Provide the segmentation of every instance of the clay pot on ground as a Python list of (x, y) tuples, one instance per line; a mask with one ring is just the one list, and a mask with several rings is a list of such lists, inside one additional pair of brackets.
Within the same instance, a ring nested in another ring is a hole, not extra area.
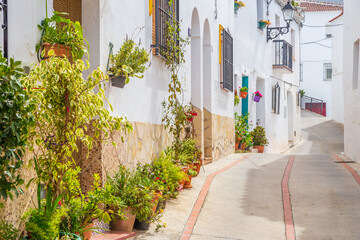
[(85, 240), (90, 240), (92, 235), (92, 230), (90, 230), (94, 227), (94, 223), (90, 223), (92, 224), (88, 224), (85, 228), (84, 233), (83, 231), (84, 239)]
[(200, 160), (193, 165), (196, 167), (197, 175), (195, 176), (198, 176), (199, 175), (202, 164), (202, 161)]
[(241, 147), (240, 150), (245, 151), (246, 147), (247, 146), (243, 143), (241, 143)]
[(110, 229), (116, 231), (120, 231), (131, 232), (133, 228), (136, 216), (137, 215), (132, 214), (131, 212), (132, 208), (128, 207), (123, 211), (126, 213), (125, 216), (127, 219), (113, 220), (110, 222)]
[(51, 49), (53, 49), (55, 53), (54, 54), (55, 56), (60, 57), (67, 57), (70, 61), (71, 55), (71, 49), (69, 46), (58, 44), (43, 43), (43, 49), (45, 50), (45, 54), (43, 58), (45, 59), (49, 57), (48, 55), (48, 51)]
[(235, 144), (235, 150), (239, 150), (239, 144), (241, 143), (237, 142)]
[(252, 148), (256, 148), (258, 151), (258, 153), (263, 153), (264, 151), (264, 146), (255, 146)]

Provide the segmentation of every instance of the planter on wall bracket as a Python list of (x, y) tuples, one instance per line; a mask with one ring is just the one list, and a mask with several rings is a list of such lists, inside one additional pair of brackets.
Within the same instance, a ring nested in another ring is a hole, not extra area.
[(260, 96), (255, 95), (254, 97), (254, 101), (257, 102), (259, 102), (261, 98)]
[(263, 30), (266, 26), (268, 24), (264, 23), (266, 22), (260, 21), (258, 23), (258, 28), (261, 30)]
[(126, 77), (124, 76), (119, 76), (109, 75), (109, 77), (111, 80), (111, 82), (112, 86), (122, 88), (126, 85)]

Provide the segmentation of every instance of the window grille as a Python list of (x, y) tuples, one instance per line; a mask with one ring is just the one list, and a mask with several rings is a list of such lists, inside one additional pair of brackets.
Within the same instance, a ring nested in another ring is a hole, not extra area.
[(300, 64), (300, 81), (303, 81), (303, 64)]
[(292, 45), (287, 42), (283, 40), (274, 40), (275, 48), (275, 61), (273, 66), (276, 67), (286, 67), (292, 70), (293, 61), (292, 56), (292, 51), (293, 53), (292, 47), (293, 49)]
[(1, 37), (2, 39), (0, 47), (0, 50), (3, 51), (3, 55), (6, 59), (8, 56), (8, 13), (7, 0), (0, 0), (0, 12), (2, 12), (2, 21), (0, 25), (2, 29), (3, 33)]
[(169, 51), (167, 41), (166, 31), (168, 22), (173, 22), (175, 19), (179, 25), (179, 0), (173, 0), (171, 6), (170, 5), (168, 0), (155, 0), (155, 23), (155, 28), (153, 28), (153, 35), (154, 33), (153, 42), (153, 46), (155, 50), (154, 53), (163, 57), (166, 57), (166, 53)]
[(275, 86), (273, 86), (272, 91), (272, 112), (276, 114), (280, 114), (280, 87), (278, 83), (277, 82)]
[(223, 57), (222, 55), (223, 60), (222, 62), (223, 72), (222, 87), (230, 91), (233, 91), (233, 39), (229, 33), (224, 29), (223, 29), (222, 33), (223, 43), (223, 47), (222, 45), (223, 51)]
[(331, 81), (332, 79), (332, 63), (324, 63), (324, 81)]

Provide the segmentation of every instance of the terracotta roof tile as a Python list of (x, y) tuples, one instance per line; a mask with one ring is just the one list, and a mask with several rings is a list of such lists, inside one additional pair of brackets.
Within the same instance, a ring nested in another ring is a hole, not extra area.
[(342, 11), (343, 9), (343, 5), (341, 4), (334, 4), (315, 2), (301, 2), (301, 7), (305, 7), (306, 9), (303, 11), (308, 12), (326, 11)]

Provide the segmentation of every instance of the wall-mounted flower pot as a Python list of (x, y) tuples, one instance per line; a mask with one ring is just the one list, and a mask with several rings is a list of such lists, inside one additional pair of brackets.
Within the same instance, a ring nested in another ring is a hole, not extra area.
[(258, 28), (262, 30), (263, 29), (266, 27), (266, 23), (261, 21), (259, 21), (258, 24)]
[(235, 3), (234, 4), (234, 12), (236, 15), (240, 7), (239, 4)]
[(43, 59), (49, 58), (48, 54), (49, 50), (53, 49), (54, 51), (54, 55), (58, 57), (67, 57), (70, 61), (71, 57), (71, 49), (69, 46), (58, 44), (53, 44), (44, 42), (42, 46), (45, 53)]
[(246, 98), (248, 94), (248, 92), (246, 92), (240, 91), (240, 97), (242, 98)]
[(124, 76), (119, 76), (109, 75), (109, 78), (110, 76), (112, 86), (122, 88), (126, 85), (126, 77)]
[(254, 101), (257, 102), (259, 102), (261, 98), (260, 96), (255, 95), (254, 97)]

